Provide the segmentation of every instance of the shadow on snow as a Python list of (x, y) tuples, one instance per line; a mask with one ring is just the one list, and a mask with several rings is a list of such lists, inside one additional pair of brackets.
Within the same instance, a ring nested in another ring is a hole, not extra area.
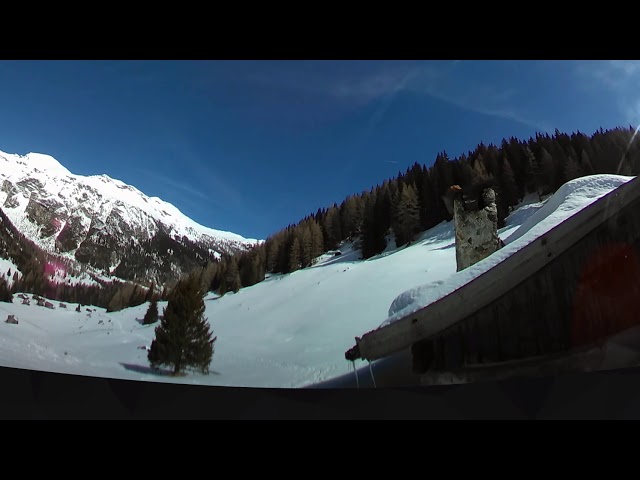
[[(158, 376), (171, 377), (177, 376), (178, 377), (182, 377), (187, 376), (187, 373), (182, 373), (178, 375), (173, 375), (173, 371), (169, 369), (153, 368), (147, 365), (143, 365), (120, 362), (120, 364), (127, 370), (132, 371), (138, 373), (149, 374)], [(209, 374), (220, 375), (220, 373), (209, 369)]]

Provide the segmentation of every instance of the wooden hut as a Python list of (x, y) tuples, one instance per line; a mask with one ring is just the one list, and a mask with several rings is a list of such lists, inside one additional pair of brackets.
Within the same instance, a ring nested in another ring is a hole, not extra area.
[(349, 360), (362, 359), (373, 360), (386, 358), (402, 352), (411, 352), (413, 375), (431, 375), (435, 372), (471, 372), (498, 365), (515, 369), (524, 362), (533, 366), (561, 358), (574, 358), (577, 354), (599, 348), (610, 337), (640, 323), (636, 305), (640, 294), (640, 179), (636, 178), (619, 187), (571, 217), (475, 279), (441, 299), (393, 323), (364, 334), (344, 356)]

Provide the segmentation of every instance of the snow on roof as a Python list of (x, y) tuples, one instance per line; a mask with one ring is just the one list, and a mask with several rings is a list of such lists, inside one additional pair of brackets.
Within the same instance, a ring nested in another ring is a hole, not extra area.
[(602, 174), (584, 177), (567, 182), (553, 196), (546, 200), (545, 205), (527, 219), (522, 225), (505, 240), (506, 246), (483, 260), (444, 279), (419, 286), (406, 291), (397, 296), (389, 308), (388, 317), (380, 326), (384, 326), (401, 319), (431, 304), (467, 284), (553, 228), (606, 194), (635, 177)]

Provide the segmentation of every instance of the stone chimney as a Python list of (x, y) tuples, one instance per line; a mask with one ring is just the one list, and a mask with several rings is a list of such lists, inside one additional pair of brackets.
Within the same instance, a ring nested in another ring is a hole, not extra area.
[(458, 185), (451, 187), (447, 193), (448, 200), (444, 203), (452, 206), (455, 229), (455, 239), (457, 271), (462, 270), (480, 261), (498, 250), (502, 244), (497, 232), (498, 217), (494, 191), (490, 188), (485, 188), (477, 199), (472, 195), (465, 195), (463, 191)]

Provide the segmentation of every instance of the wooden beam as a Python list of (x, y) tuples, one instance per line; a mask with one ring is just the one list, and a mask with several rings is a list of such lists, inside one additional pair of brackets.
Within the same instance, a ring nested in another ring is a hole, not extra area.
[(375, 360), (407, 348), (417, 341), (428, 338), (462, 320), (506, 293), (559, 256), (573, 245), (622, 209), (640, 197), (640, 178), (636, 177), (596, 201), (478, 277), (446, 296), (414, 313), (386, 326), (373, 330), (356, 339), (356, 345), (344, 354), (348, 360), (362, 359)]

